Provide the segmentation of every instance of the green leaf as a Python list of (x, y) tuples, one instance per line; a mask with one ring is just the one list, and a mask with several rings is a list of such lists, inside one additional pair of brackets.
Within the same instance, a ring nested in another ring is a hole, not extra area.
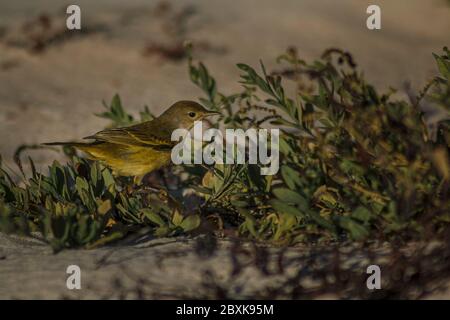
[(109, 189), (110, 187), (115, 185), (115, 180), (111, 173), (109, 169), (105, 168), (102, 171), (102, 176), (106, 187)]
[(435, 59), (440, 73), (448, 80), (450, 80), (450, 61), (433, 53), (433, 55)]
[(240, 69), (246, 72), (251, 72), (253, 71), (254, 73), (254, 69), (249, 66), (246, 64), (242, 63), (238, 63), (237, 66)]
[(280, 152), (284, 155), (288, 156), (295, 153), (293, 148), (290, 145), (288, 141), (285, 137), (281, 136), (279, 138), (279, 146)]
[(369, 235), (369, 231), (362, 225), (351, 218), (347, 217), (339, 217), (339, 223), (340, 227), (341, 227), (350, 233), (351, 238), (355, 240), (361, 240), (368, 237)]
[(240, 228), (246, 229), (253, 237), (258, 238), (258, 233), (256, 230), (256, 222), (257, 224), (255, 217), (251, 214), (249, 210), (242, 208), (237, 208), (238, 211), (240, 215), (241, 215), (245, 218), (245, 222), (242, 224)]
[(151, 209), (147, 208), (143, 208), (145, 209), (141, 209), (141, 213), (148, 219), (155, 224), (160, 227), (166, 226), (167, 224), (162, 218), (160, 215), (154, 212)]
[(290, 189), (286, 188), (275, 188), (273, 191), (274, 195), (280, 200), (286, 203), (298, 205), (300, 209), (305, 210), (307, 210), (309, 206), (308, 202), (303, 196), (296, 192)]
[(122, 107), (122, 105), (120, 97), (118, 94), (115, 94), (111, 102), (111, 108), (112, 112), (120, 118), (123, 118), (125, 115), (125, 113)]
[(181, 223), (180, 226), (183, 230), (183, 231), (188, 232), (193, 230), (199, 227), (201, 223), (201, 220), (199, 215), (190, 215), (186, 217), (185, 217)]
[(280, 240), (283, 236), (288, 236), (290, 232), (294, 229), (297, 224), (297, 220), (295, 216), (289, 213), (282, 212), (278, 214), (278, 219), (279, 219), (276, 231), (273, 237), (273, 240), (276, 241)]
[(371, 218), (372, 214), (370, 210), (363, 206), (359, 206), (355, 209), (354, 209), (351, 215), (352, 217), (353, 218), (362, 222), (368, 222)]
[(212, 195), (213, 193), (211, 189), (200, 186), (195, 185), (191, 185), (190, 187), (197, 192), (201, 193), (202, 194), (208, 195)]
[(101, 214), (99, 215), (104, 215), (108, 213), (112, 208), (111, 201), (108, 199), (104, 201), (100, 200), (99, 200), (97, 204), (97, 213)]
[(180, 213), (178, 209), (175, 209), (173, 213), (172, 219), (172, 223), (176, 226), (180, 226), (184, 218), (182, 214)]
[(301, 185), (300, 175), (298, 172), (287, 165), (282, 165), (281, 168), (281, 174), (283, 178), (284, 181), (289, 188), (293, 190), (297, 188), (295, 187)]
[(307, 212), (308, 216), (320, 226), (334, 233), (336, 233), (336, 229), (334, 225), (326, 219), (324, 218), (318, 213), (313, 210), (308, 210)]
[(250, 164), (249, 164), (247, 168), (248, 168), (247, 172), (248, 174), (250, 185), (256, 187), (258, 190), (263, 191), (266, 189), (266, 183), (265, 176), (261, 175), (261, 169), (258, 165)]
[(273, 199), (269, 201), (269, 202), (274, 209), (278, 212), (289, 214), (296, 216), (303, 216), (302, 212), (298, 209), (295, 207), (291, 206), (288, 204), (284, 202), (277, 199)]

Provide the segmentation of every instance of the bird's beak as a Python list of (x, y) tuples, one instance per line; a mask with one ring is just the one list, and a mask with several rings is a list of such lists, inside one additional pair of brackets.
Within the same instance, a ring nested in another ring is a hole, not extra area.
[(209, 111), (205, 113), (205, 117), (207, 117), (217, 115), (221, 115), (221, 113), (216, 111)]

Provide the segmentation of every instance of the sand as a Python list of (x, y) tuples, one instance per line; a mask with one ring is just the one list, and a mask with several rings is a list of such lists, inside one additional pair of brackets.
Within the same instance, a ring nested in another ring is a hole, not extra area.
[[(176, 46), (185, 40), (191, 40), (196, 47), (194, 55), (205, 63), (218, 81), (220, 92), (231, 93), (239, 88), (236, 63), (241, 62), (256, 66), (261, 58), (269, 68), (276, 67), (275, 58), (289, 46), (296, 46), (304, 60), (315, 59), (328, 47), (340, 47), (352, 52), (359, 66), (369, 80), (382, 91), (391, 87), (402, 88), (407, 80), (418, 89), (437, 72), (431, 52), (439, 52), (443, 46), (450, 44), (450, 6), (439, 0), (397, 0), (376, 1), (382, 7), (382, 30), (370, 31), (365, 27), (366, 7), (374, 1), (356, 0), (313, 0), (295, 1), (244, 0), (233, 2), (213, 0), (169, 2), (165, 5), (141, 0), (127, 1), (113, 0), (80, 0), (83, 33), (59, 40), (38, 52), (32, 51), (32, 44), (23, 31), (23, 25), (44, 13), (49, 16), (55, 28), (64, 24), (65, 13), (59, 0), (36, 1), (0, 1), (0, 152), (7, 166), (14, 167), (12, 157), (17, 146), (59, 140), (73, 140), (93, 133), (107, 125), (107, 121), (93, 115), (103, 111), (102, 100), (108, 101), (118, 92), (126, 108), (135, 116), (146, 104), (156, 115), (178, 99), (196, 99), (202, 94), (189, 80), (186, 60), (176, 55)], [(153, 240), (145, 247), (118, 247), (84, 251), (67, 251), (53, 255), (45, 245), (9, 242), (3, 236), (0, 240), (0, 298), (90, 298), (111, 297), (115, 277), (121, 272), (123, 264), (152, 281), (172, 279), (181, 270), (186, 273), (177, 281), (171, 280), (163, 290), (169, 296), (180, 290), (195, 290), (200, 280), (196, 269), (204, 267), (203, 260), (174, 255), (167, 269), (154, 268), (161, 252), (184, 252), (193, 247), (191, 242), (167, 240), (160, 246), (152, 247)], [(65, 287), (65, 265), (80, 263), (85, 268), (90, 289), (78, 292), (68, 291)], [(63, 155), (50, 151), (29, 151), (39, 169), (44, 170), (53, 159), (63, 160)], [(219, 251), (218, 256), (207, 264), (217, 271), (230, 263), (227, 254)], [(95, 262), (109, 252), (120, 262), (99, 269)], [(174, 49), (175, 54), (167, 56), (154, 53), (157, 46)]]

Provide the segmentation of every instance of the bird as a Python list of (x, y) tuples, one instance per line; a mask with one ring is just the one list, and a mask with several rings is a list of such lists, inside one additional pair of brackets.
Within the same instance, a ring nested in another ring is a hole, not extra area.
[(113, 174), (119, 176), (133, 176), (135, 184), (139, 185), (145, 175), (168, 164), (171, 158), (171, 150), (176, 142), (171, 141), (172, 132), (177, 129), (185, 129), (189, 130), (194, 126), (194, 122), (213, 115), (218, 115), (221, 113), (208, 110), (196, 102), (187, 100), (183, 100), (174, 103), (159, 116), (152, 120), (125, 127), (106, 129), (84, 138), (93, 141), (87, 142), (56, 142), (44, 143), (44, 145), (53, 145), (70, 146), (82, 151), (91, 159), (99, 161), (112, 169)]

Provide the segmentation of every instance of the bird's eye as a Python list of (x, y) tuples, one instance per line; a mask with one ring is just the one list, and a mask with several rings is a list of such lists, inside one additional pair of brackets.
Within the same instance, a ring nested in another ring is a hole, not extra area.
[(193, 118), (197, 115), (196, 114), (195, 112), (189, 112), (188, 116), (189, 114), (189, 117)]

